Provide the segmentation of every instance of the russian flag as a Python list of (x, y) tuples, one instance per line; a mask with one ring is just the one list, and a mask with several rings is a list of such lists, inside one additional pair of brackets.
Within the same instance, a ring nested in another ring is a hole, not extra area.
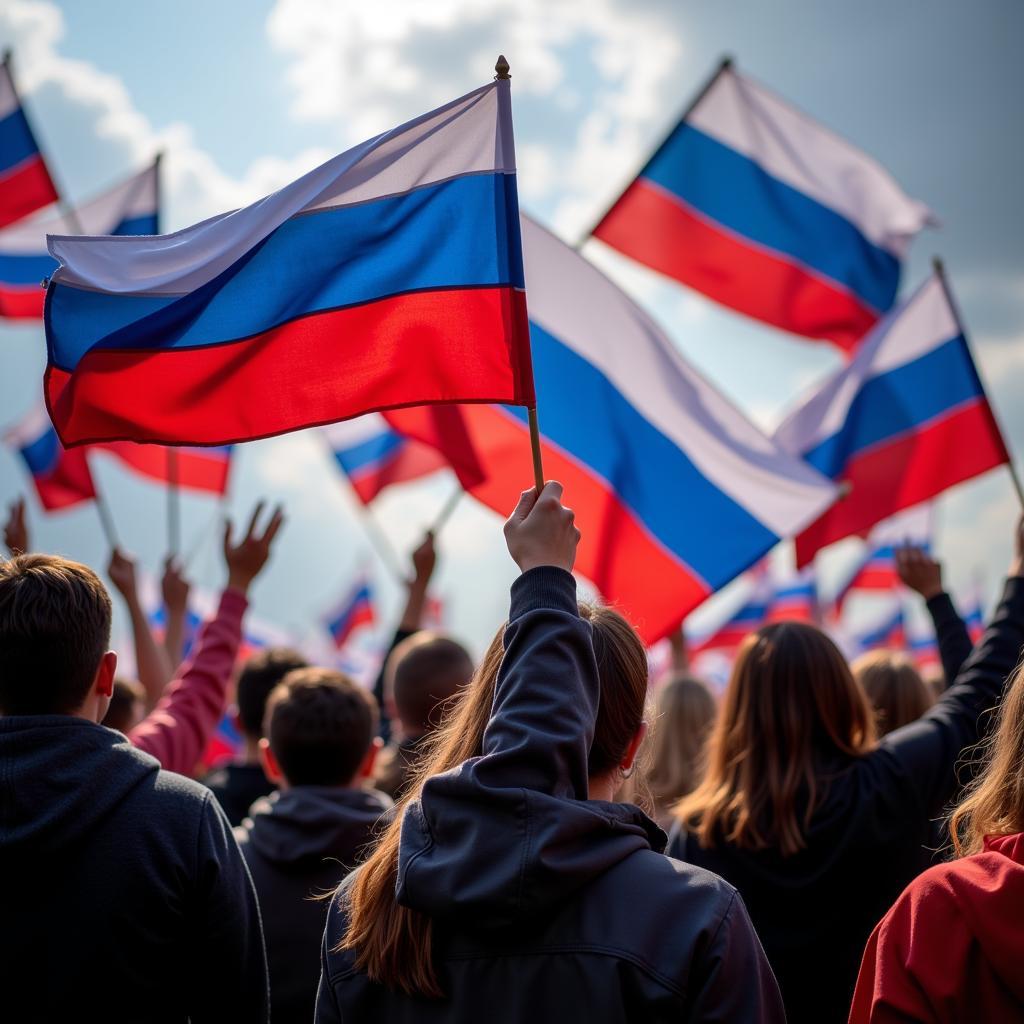
[(902, 262), (911, 239), (932, 217), (925, 205), (908, 197), (880, 164), (759, 84), (737, 73), (728, 61), (592, 232), (595, 237), (634, 259), (701, 292), (721, 304), (795, 334), (831, 342), (849, 352), (896, 297)]
[(842, 498), (796, 538), (797, 565), (806, 565), (818, 550), (850, 535), (859, 534), (898, 511), (931, 499), (946, 489), (1010, 460), (965, 340), (939, 275), (934, 275), (900, 307), (883, 320), (860, 347), (852, 361), (831, 378), (781, 425), (774, 438), (784, 450), (804, 457), (811, 466), (840, 483)]
[(87, 448), (67, 450), (63, 448), (44, 408), (40, 405), (36, 407), (19, 423), (6, 433), (3, 441), (20, 455), (29, 470), (41, 504), (48, 511), (63, 509), (94, 498), (96, 493), (87, 459)]
[(897, 605), (894, 610), (887, 612), (883, 618), (865, 631), (856, 635), (854, 642), (857, 650), (861, 653), (878, 649), (903, 650), (907, 647), (907, 640), (902, 605)]
[(812, 569), (805, 569), (786, 581), (778, 583), (775, 587), (766, 617), (766, 622), (794, 621), (814, 624), (818, 622), (819, 616), (816, 575)]
[(358, 628), (373, 624), (376, 620), (372, 590), (368, 580), (364, 578), (359, 580), (354, 588), (347, 593), (339, 605), (325, 617), (324, 623), (333, 640), (336, 649), (341, 649)]
[(985, 622), (980, 592), (980, 588), (977, 588), (971, 598), (964, 616), (964, 622), (967, 628), (971, 642), (977, 645), (985, 631)]
[(146, 238), (50, 237), (50, 251), (62, 264), (51, 278), (45, 313), (49, 357), (45, 389), (54, 424), (66, 445), (119, 439), (175, 444), (228, 444), (354, 417), (375, 409), (436, 402), (499, 402), (534, 405), (520, 241), (509, 80), (499, 80), (350, 150), (255, 204), (169, 235)]
[[(530, 305), (530, 325), (545, 473), (565, 485), (565, 500), (575, 511), (582, 535), (575, 566), (607, 600), (620, 605), (648, 644), (671, 632), (693, 608), (826, 508), (835, 496), (833, 486), (804, 464), (782, 452), (691, 367), (653, 321), (585, 258), (525, 216), (522, 231)], [(509, 406), (462, 407), (462, 423), (488, 479), (467, 489), (483, 503), (506, 515), (533, 478), (526, 412)], [(431, 411), (409, 409), (385, 414), (398, 431), (446, 449)]]
[(58, 194), (31, 130), (16, 90), (7, 53), (0, 67), (0, 227), (16, 222), (38, 209), (58, 200)]
[(224, 496), (226, 492), (233, 451), (232, 445), (200, 447), (181, 446), (172, 448), (156, 445), (137, 444), (130, 442), (110, 442), (93, 446), (92, 450), (109, 452), (135, 472), (154, 480), (174, 485), (181, 488)]
[(930, 671), (941, 667), (941, 658), (936, 637), (933, 631), (916, 635), (908, 635), (907, 640), (907, 647), (918, 669), (922, 671)]
[(357, 495), (364, 504), (368, 504), (385, 488), (391, 485), (411, 481), (435, 472), (447, 466), (447, 461), (437, 449), (412, 439), (404, 437), (393, 430), (378, 413), (321, 428), (322, 433), (339, 467), (349, 480)]
[(58, 263), (48, 252), (47, 235), (64, 234), (79, 230), (86, 235), (152, 235), (158, 233), (158, 160), (148, 168), (77, 208), (73, 215), (63, 214), (53, 218), (15, 225), (0, 231), (0, 317), (16, 319), (40, 319), (43, 315), (45, 292), (41, 283), (57, 269)]
[(756, 631), (766, 624), (770, 603), (769, 599), (762, 593), (754, 593), (726, 620), (712, 632), (702, 637), (694, 637), (688, 644), (691, 656), (714, 650), (734, 652), (749, 634)]

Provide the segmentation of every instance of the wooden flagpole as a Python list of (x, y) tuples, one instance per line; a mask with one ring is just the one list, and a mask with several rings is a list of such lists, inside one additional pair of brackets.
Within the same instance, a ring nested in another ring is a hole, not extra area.
[(167, 462), (167, 509), (168, 555), (172, 558), (176, 558), (181, 550), (181, 529), (180, 496), (177, 448), (169, 446), (165, 449)]

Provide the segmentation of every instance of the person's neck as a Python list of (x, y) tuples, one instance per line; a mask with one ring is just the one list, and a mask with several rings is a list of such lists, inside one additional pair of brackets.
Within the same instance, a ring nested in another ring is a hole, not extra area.
[(588, 793), (589, 799), (613, 802), (620, 783), (617, 777), (618, 772), (612, 772), (598, 777), (591, 777), (588, 781)]

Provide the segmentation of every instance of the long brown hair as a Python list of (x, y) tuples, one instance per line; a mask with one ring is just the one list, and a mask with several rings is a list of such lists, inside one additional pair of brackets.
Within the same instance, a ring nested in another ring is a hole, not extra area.
[[(402, 813), (407, 803), (419, 797), (426, 779), (454, 768), (481, 752), (483, 735), (491, 714), (496, 682), (503, 655), (503, 629), (495, 636), (463, 697), (459, 699), (440, 728), (425, 742), (429, 745), (406, 795), (400, 800), (396, 815), (372, 854), (361, 867), (347, 894), (349, 920), (347, 933), (337, 948), (356, 951), (356, 966), (374, 981), (409, 994), (439, 998), (443, 996), (433, 960), (431, 919), (426, 915), (398, 904), (395, 897)], [(647, 685), (647, 661), (643, 644), (631, 626), (613, 609), (580, 604), (580, 615), (591, 623), (601, 694), (588, 768), (592, 778), (617, 768), (641, 725)]]
[(779, 848), (784, 855), (793, 855), (805, 846), (804, 834), (822, 794), (821, 759), (839, 753), (855, 758), (874, 746), (873, 718), (863, 690), (857, 685), (842, 654), (824, 633), (810, 625), (785, 622), (767, 626), (746, 638), (740, 648), (720, 713), (709, 742), (707, 773), (699, 786), (676, 806), (674, 813), (705, 847), (722, 841), (750, 849)]
[(957, 856), (966, 856), (983, 850), (985, 836), (1005, 836), (1024, 832), (1024, 666), (1020, 666), (1008, 686), (999, 713), (998, 725), (986, 744), (985, 766), (950, 817), (949, 830)]
[(878, 735), (883, 736), (921, 717), (935, 701), (932, 694), (907, 654), (890, 651), (873, 651), (865, 654), (855, 660), (851, 666), (854, 677), (864, 690), (873, 708)]

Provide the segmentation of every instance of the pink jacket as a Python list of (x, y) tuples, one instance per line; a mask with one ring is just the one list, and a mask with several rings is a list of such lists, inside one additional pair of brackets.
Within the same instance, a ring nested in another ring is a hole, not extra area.
[(130, 732), (129, 739), (134, 746), (154, 756), (164, 769), (189, 776), (193, 775), (210, 738), (225, 711), (228, 688), (241, 640), (242, 617), (247, 607), (247, 599), (238, 591), (227, 589), (222, 594), (217, 615), (203, 625), (196, 640), (193, 655), (185, 663), (151, 713)]

